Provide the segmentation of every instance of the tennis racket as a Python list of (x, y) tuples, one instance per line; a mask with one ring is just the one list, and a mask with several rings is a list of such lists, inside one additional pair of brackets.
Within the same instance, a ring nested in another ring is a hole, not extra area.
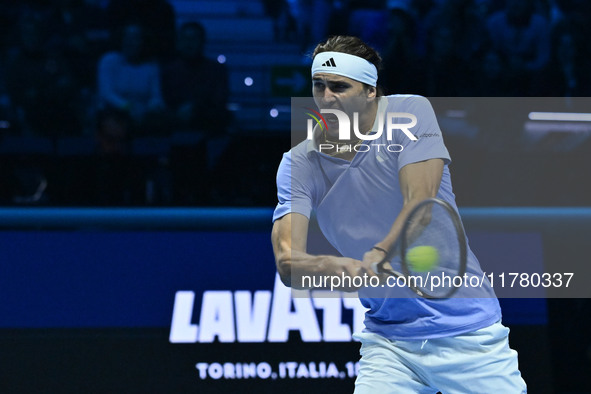
[(438, 198), (430, 198), (421, 202), (411, 211), (404, 224), (400, 235), (396, 243), (388, 252), (383, 260), (372, 264), (373, 271), (380, 275), (385, 275), (387, 280), (396, 280), (397, 285), (404, 284), (420, 296), (429, 299), (438, 299), (449, 298), (463, 285), (462, 281), (454, 277), (463, 277), (466, 272), (467, 260), (466, 236), (459, 216), (455, 209), (448, 203)]

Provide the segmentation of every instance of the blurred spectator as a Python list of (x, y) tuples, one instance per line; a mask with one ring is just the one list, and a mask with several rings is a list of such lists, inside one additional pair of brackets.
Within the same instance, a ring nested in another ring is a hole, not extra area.
[(137, 135), (160, 133), (165, 131), (157, 129), (162, 125), (158, 122), (154, 123), (153, 120), (158, 118), (164, 107), (163, 101), (161, 96), (159, 68), (157, 63), (148, 59), (146, 55), (144, 35), (143, 29), (140, 25), (132, 23), (124, 27), (122, 35), (120, 51), (109, 52), (99, 60), (98, 69), (98, 91), (99, 107), (104, 110), (112, 109), (128, 113), (133, 121), (134, 131)]
[(470, 63), (474, 60), (475, 56), (482, 51), (485, 46), (489, 44), (488, 33), (486, 26), (486, 22), (489, 16), (490, 4), (490, 0), (459, 0), (456, 5), (463, 11), (459, 15), (458, 23), (456, 28), (458, 31), (458, 53), (463, 62)]
[(485, 97), (502, 97), (510, 94), (511, 90), (509, 86), (510, 82), (506, 75), (506, 60), (501, 54), (489, 45), (484, 45), (477, 54), (474, 55), (472, 63), (474, 70), (469, 76), (468, 86), (471, 88), (468, 96)]
[(126, 26), (133, 22), (141, 25), (145, 28), (146, 54), (151, 57), (156, 57), (159, 59), (164, 59), (170, 56), (174, 50), (175, 24), (175, 18), (174, 9), (167, 0), (111, 0), (107, 8), (107, 12), (113, 36), (116, 37), (117, 32)]
[(427, 0), (420, 0), (415, 5), (415, 9), (423, 16), (419, 22), (417, 30), (417, 51), (425, 60), (426, 73), (424, 94), (432, 96), (464, 96), (472, 93), (470, 82), (473, 74), (478, 72), (473, 66), (476, 54), (480, 51), (486, 40), (487, 34), (485, 23), (488, 6), (487, 0), (452, 0), (433, 2), (429, 9)]
[(309, 46), (326, 38), (333, 11), (333, 0), (288, 0), (289, 8), (289, 13), (295, 21), (296, 25), (297, 36), (301, 48), (305, 53), (310, 49)]
[[(14, 109), (7, 89), (6, 72), (6, 58), (5, 49), (2, 45), (3, 41), (0, 45), (0, 142), (3, 133), (4, 134), (9, 131), (14, 131), (17, 126), (17, 120), (16, 113)], [(0, 177), (2, 173), (0, 169)]]
[(587, 96), (591, 91), (591, 73), (585, 72), (591, 65), (591, 59), (588, 55), (591, 51), (591, 44), (588, 39), (591, 32), (591, 25), (589, 21), (591, 17), (591, 3), (587, 1), (575, 0), (551, 0), (554, 17), (554, 22), (551, 34), (551, 45), (552, 51), (544, 80), (548, 82), (543, 85), (546, 89), (544, 93), (548, 96)]
[(141, 136), (170, 136), (171, 129), (166, 120), (160, 86), (160, 66), (148, 57), (143, 27), (138, 24), (130, 23), (124, 27), (121, 38), (121, 50), (107, 53), (100, 59), (98, 67), (98, 90), (99, 106), (98, 127), (97, 131), (99, 156), (96, 165), (96, 183), (99, 203), (108, 205), (138, 203), (145, 202), (145, 189), (147, 172), (152, 163), (145, 163), (137, 157), (132, 157), (131, 141)]
[(171, 127), (176, 131), (188, 131), (195, 136), (201, 136), (200, 142), (174, 146), (171, 156), (171, 165), (174, 173), (173, 186), (176, 202), (183, 204), (201, 203), (206, 199), (207, 190), (213, 186), (194, 174), (207, 174), (208, 168), (214, 167), (215, 161), (214, 153), (221, 154), (228, 143), (226, 132), (231, 119), (227, 107), (229, 93), (228, 74), (225, 66), (204, 56), (204, 48), (206, 40), (206, 33), (202, 25), (196, 22), (189, 22), (182, 25), (178, 32), (176, 56), (162, 67), (162, 84), (163, 96), (168, 109), (172, 112)]
[(425, 94), (429, 96), (440, 97), (448, 96), (452, 97), (465, 96), (467, 92), (467, 76), (468, 70), (461, 60), (456, 49), (457, 37), (456, 30), (449, 26), (445, 25), (439, 25), (438, 27), (431, 30), (429, 36), (427, 56), (425, 60), (426, 68), (425, 78), (426, 86)]
[(189, 22), (182, 25), (179, 29), (176, 48), (177, 48), (176, 56), (162, 67), (162, 94), (167, 108), (173, 112), (174, 128), (178, 130), (189, 130), (205, 132), (211, 135), (219, 135), (224, 133), (229, 121), (229, 115), (226, 107), (229, 94), (228, 75), (225, 66), (204, 56), (204, 47), (206, 38), (205, 31), (202, 25), (196, 22)]
[(97, 114), (97, 150), (100, 155), (125, 155), (129, 153), (129, 140), (130, 138), (129, 131), (132, 127), (132, 119), (127, 112), (112, 108), (108, 108), (101, 111)]
[(129, 141), (130, 137), (128, 132), (133, 122), (128, 112), (110, 108), (99, 111), (97, 126), (97, 157), (93, 167), (93, 176), (91, 185), (84, 185), (91, 188), (92, 203), (100, 205), (127, 205), (133, 203), (137, 204), (142, 202), (143, 180), (143, 173), (138, 163), (133, 160), (130, 154)]
[(77, 134), (81, 132), (82, 109), (79, 105), (81, 87), (75, 77), (59, 43), (55, 41), (47, 42), (47, 32), (44, 28), (39, 14), (23, 14), (18, 24), (19, 44), (9, 50), (6, 69), (7, 89), (13, 104), (18, 112), (22, 128), (27, 132), (52, 137), (68, 134)]
[(425, 57), (427, 49), (426, 48), (428, 28), (430, 28), (432, 15), (437, 9), (434, 3), (434, 0), (411, 0), (411, 9), (415, 19), (415, 33), (416, 37), (415, 42), (415, 52), (421, 57)]
[(542, 92), (547, 96), (563, 96), (568, 97), (584, 95), (584, 89), (581, 84), (580, 67), (580, 61), (577, 50), (580, 45), (577, 41), (575, 34), (569, 28), (566, 24), (562, 24), (553, 32), (552, 43), (552, 52), (545, 79), (547, 81), (544, 85), (545, 90)]
[(52, 40), (61, 46), (66, 57), (77, 77), (84, 87), (93, 89), (96, 83), (95, 65), (100, 55), (107, 49), (108, 37), (108, 27), (105, 12), (90, 0), (56, 0), (55, 6), (51, 7), (44, 22)]
[(584, 39), (577, 42), (580, 44), (580, 51), (585, 54), (591, 53), (591, 41), (587, 39), (591, 34), (591, 23), (588, 22), (591, 20), (591, 2), (587, 0), (554, 0), (562, 15), (564, 21), (575, 35)]
[(383, 53), (383, 61), (388, 73), (380, 76), (381, 82), (384, 86), (387, 94), (411, 93), (416, 94), (424, 92), (424, 63), (419, 57), (415, 49), (416, 39), (415, 21), (409, 8), (405, 7), (401, 5), (393, 8), (389, 11), (388, 28), (386, 34), (388, 41)]
[(534, 12), (535, 8), (534, 0), (506, 0), (506, 5), (504, 9), (493, 14), (488, 18), (487, 26), (493, 46), (498, 52), (507, 58), (507, 71), (513, 88), (512, 95), (519, 96), (536, 95), (540, 93), (538, 89), (541, 84), (542, 71), (548, 62), (550, 53), (550, 38), (547, 19), (543, 16)]
[(22, 5), (12, 1), (2, 0), (0, 3), (0, 54), (4, 55), (3, 54), (4, 49), (10, 45), (11, 36), (15, 30), (15, 27), (19, 19), (18, 15)]
[(297, 34), (297, 23), (292, 14), (287, 0), (263, 0), (266, 15), (267, 15), (273, 19), (273, 23), (275, 39), (280, 42), (285, 41), (292, 42), (290, 41), (295, 41)]
[(350, 14), (348, 22), (348, 34), (359, 37), (380, 52), (382, 52), (388, 41), (388, 36), (383, 32), (387, 29), (388, 21), (388, 14), (385, 0), (351, 0), (349, 3), (349, 10)]

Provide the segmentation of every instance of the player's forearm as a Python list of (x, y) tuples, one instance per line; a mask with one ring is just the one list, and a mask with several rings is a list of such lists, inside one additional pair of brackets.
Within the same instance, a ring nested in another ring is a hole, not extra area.
[(311, 255), (304, 252), (293, 250), (288, 250), (277, 257), (277, 268), (283, 283), (287, 286), (299, 289), (305, 289), (302, 285), (302, 276), (311, 276), (328, 273), (328, 261), (331, 256), (319, 255)]
[(278, 261), (278, 270), (284, 284), (295, 289), (304, 290), (333, 290), (349, 292), (358, 290), (359, 283), (354, 279), (358, 276), (368, 275), (368, 268), (365, 268), (361, 261), (349, 258), (326, 255), (312, 255), (302, 252), (294, 251), (289, 259)]

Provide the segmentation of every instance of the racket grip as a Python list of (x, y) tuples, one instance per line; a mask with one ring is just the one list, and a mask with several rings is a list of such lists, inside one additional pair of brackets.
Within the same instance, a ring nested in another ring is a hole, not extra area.
[(373, 272), (377, 274), (379, 273), (379, 262), (372, 262), (370, 266)]

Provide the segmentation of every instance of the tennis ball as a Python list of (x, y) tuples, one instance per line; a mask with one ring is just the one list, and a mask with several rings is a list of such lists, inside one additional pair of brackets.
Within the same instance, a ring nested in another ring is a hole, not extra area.
[(426, 272), (431, 270), (435, 266), (436, 266), (439, 260), (439, 254), (436, 248), (429, 246), (418, 246), (414, 247), (407, 251), (406, 256), (406, 261), (409, 267), (412, 271), (419, 272)]

